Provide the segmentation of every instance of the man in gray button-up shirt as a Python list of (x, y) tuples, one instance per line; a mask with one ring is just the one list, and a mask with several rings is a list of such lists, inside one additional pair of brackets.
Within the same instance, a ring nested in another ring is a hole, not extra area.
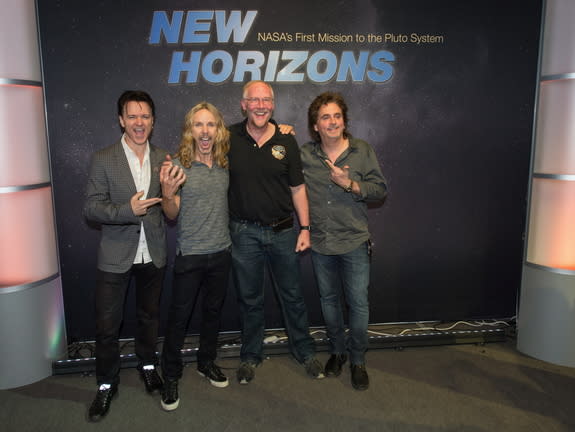
[[(367, 142), (351, 137), (347, 131), (347, 106), (341, 94), (326, 91), (314, 99), (308, 110), (308, 128), (312, 141), (301, 146), (301, 154), (309, 202), (311, 227), (312, 261), (321, 299), (322, 310), (330, 343), (331, 356), (325, 367), (326, 376), (338, 376), (347, 358), (347, 350), (350, 354), (352, 382), (354, 389), (365, 390), (370, 385), (365, 365), (365, 353), (367, 346), (367, 331), (369, 320), (368, 290), (370, 266), (370, 234), (368, 230), (367, 202), (383, 202), (387, 191), (386, 181), (382, 174), (375, 152)], [(343, 286), (349, 310), (349, 341), (346, 338), (339, 285)]]

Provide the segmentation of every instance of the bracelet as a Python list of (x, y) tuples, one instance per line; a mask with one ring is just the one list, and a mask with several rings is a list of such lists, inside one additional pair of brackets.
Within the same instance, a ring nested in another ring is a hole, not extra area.
[(353, 180), (351, 180), (349, 186), (343, 190), (346, 190), (344, 191), (348, 193), (352, 192), (353, 186)]
[(300, 231), (304, 230), (311, 231), (311, 226), (307, 225), (303, 225), (301, 226), (300, 227)]

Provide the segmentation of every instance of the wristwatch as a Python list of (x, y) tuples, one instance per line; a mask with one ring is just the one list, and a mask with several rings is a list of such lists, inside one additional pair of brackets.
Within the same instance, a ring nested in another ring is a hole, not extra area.
[(300, 231), (303, 230), (311, 231), (311, 226), (309, 225), (303, 225), (301, 226), (300, 227)]
[(349, 186), (344, 189), (346, 193), (347, 192), (348, 193), (352, 192), (353, 186), (353, 180), (351, 180)]

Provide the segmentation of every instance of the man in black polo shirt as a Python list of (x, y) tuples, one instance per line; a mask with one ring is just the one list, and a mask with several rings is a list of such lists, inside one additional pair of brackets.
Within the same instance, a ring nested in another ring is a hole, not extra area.
[[(274, 108), (274, 97), (272, 87), (263, 81), (251, 81), (244, 86), (241, 107), (246, 118), (243, 122), (230, 126), (231, 148), (229, 154), (230, 186), (229, 191), (230, 229), (232, 241), (232, 265), (242, 321), (242, 334), (241, 363), (236, 375), (240, 384), (246, 384), (254, 378), (256, 366), (263, 361), (264, 313), (264, 272), (267, 265), (277, 291), (292, 352), (295, 358), (304, 365), (308, 374), (314, 378), (323, 378), (323, 367), (315, 357), (315, 344), (309, 333), (307, 312), (300, 286), (298, 253), (310, 247), (308, 204), (298, 145), (293, 136), (281, 134), (276, 123), (271, 119)], [(294, 230), (293, 215), (295, 209), (300, 226), (299, 233)]]

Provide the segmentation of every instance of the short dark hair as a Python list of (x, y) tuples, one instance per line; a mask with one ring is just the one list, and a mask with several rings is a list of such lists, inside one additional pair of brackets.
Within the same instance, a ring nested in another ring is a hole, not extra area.
[(150, 95), (144, 91), (136, 90), (127, 90), (122, 93), (117, 102), (118, 116), (122, 117), (126, 104), (133, 101), (138, 102), (145, 102), (149, 105), (152, 112), (152, 115), (155, 119), (155, 106), (153, 101)]
[(308, 111), (308, 131), (313, 141), (320, 142), (321, 140), (319, 133), (313, 128), (317, 122), (320, 108), (324, 105), (331, 103), (334, 103), (338, 105), (342, 112), (345, 128), (343, 134), (344, 139), (349, 137), (348, 129), (348, 118), (347, 114), (348, 108), (343, 97), (340, 93), (328, 91), (323, 93), (322, 93), (315, 98), (310, 105)]

